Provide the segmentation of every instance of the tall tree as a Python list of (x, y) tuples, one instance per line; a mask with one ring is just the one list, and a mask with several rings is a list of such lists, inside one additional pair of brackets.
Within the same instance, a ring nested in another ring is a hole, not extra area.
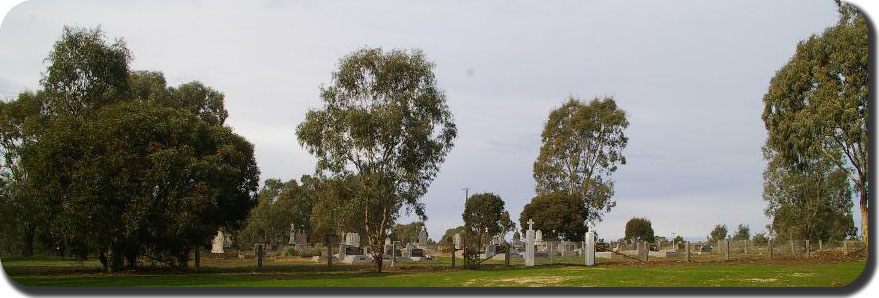
[[(57, 244), (82, 257), (96, 251), (108, 271), (135, 267), (138, 255), (146, 255), (185, 267), (191, 249), (205, 244), (221, 225), (233, 228), (241, 225), (249, 209), (254, 205), (258, 173), (251, 144), (218, 121), (206, 120), (202, 112), (213, 113), (225, 110), (216, 107), (217, 101), (208, 101), (166, 88), (163, 76), (157, 72), (129, 72), (130, 55), (122, 40), (109, 44), (100, 29), (65, 28), (61, 39), (56, 42), (48, 58), (49, 64), (39, 92), (43, 99), (38, 111), (45, 123), (41, 124), (36, 139), (22, 147), (21, 162), (31, 181), (33, 196), (39, 199), (49, 236)], [(179, 107), (176, 102), (192, 103)]]
[(632, 242), (642, 241), (646, 241), (650, 242), (654, 241), (654, 231), (652, 228), (652, 223), (648, 219), (644, 218), (636, 218), (638, 217), (630, 219), (626, 224), (625, 231), (625, 239)]
[(423, 205), (420, 201), (452, 146), (457, 132), (443, 92), (436, 84), (432, 63), (428, 61), (421, 51), (394, 50), (386, 52), (378, 48), (358, 50), (342, 58), (330, 86), (322, 88), (321, 97), (324, 104), (323, 109), (310, 111), (296, 130), (298, 141), (318, 159), (316, 171), (337, 176), (353, 176), (357, 181), (356, 204), (363, 213), (367, 241), (373, 253), (376, 270), (380, 272), (382, 268), (382, 248), (388, 227), (397, 219), (401, 208), (415, 212), (422, 220), (426, 219)]
[(535, 196), (523, 209), (519, 217), (520, 225), (523, 235), (527, 225), (528, 220), (533, 220), (535, 228), (541, 230), (544, 239), (560, 239), (574, 241), (583, 241), (587, 228), (584, 224), (586, 211), (581, 199), (578, 197), (565, 193), (553, 193)]
[(584, 217), (594, 223), (601, 221), (604, 213), (608, 212), (617, 204), (611, 199), (614, 193), (612, 175), (620, 164), (627, 163), (622, 151), (629, 141), (624, 132), (628, 125), (625, 112), (618, 108), (612, 97), (592, 99), (588, 104), (572, 98), (559, 108), (551, 112), (542, 134), (542, 147), (533, 168), (533, 175), (536, 182), (536, 191), (539, 196), (559, 192), (567, 193), (575, 196), (581, 200), (585, 210)]
[(45, 98), (43, 93), (25, 92), (19, 95), (17, 99), (9, 102), (0, 102), (0, 182), (4, 187), (5, 198), (0, 201), (0, 208), (5, 215), (1, 220), (9, 230), (3, 232), (9, 235), (14, 235), (22, 245), (21, 254), (27, 256), (32, 255), (34, 251), (34, 240), (38, 226), (43, 222), (42, 207), (32, 190), (32, 186), (27, 169), (21, 164), (22, 149), (37, 140), (41, 126), (45, 123), (45, 118), (39, 114)]
[(750, 227), (747, 225), (739, 224), (737, 228), (736, 233), (733, 235), (732, 240), (748, 240), (751, 238), (751, 234)]
[(252, 205), (258, 175), (252, 145), (226, 127), (210, 127), (189, 112), (143, 103), (125, 102), (107, 106), (86, 118), (64, 116), (54, 119), (40, 140), (25, 150), (24, 161), (42, 198), (46, 199), (52, 236), (82, 256), (90, 251), (97, 251), (109, 271), (135, 266), (137, 255), (146, 254), (185, 266), (190, 250), (207, 242), (220, 226), (235, 227), (241, 223)]
[(479, 248), (493, 237), (502, 237), (507, 233), (515, 230), (515, 224), (511, 222), (508, 211), (505, 208), (505, 202), (498, 195), (491, 193), (481, 193), (472, 195), (468, 198), (465, 204), (465, 209), (462, 215), (465, 224), (464, 229), (468, 235), (468, 239), (472, 239), (476, 248)]
[(726, 225), (724, 224), (722, 225), (720, 224), (715, 226), (713, 230), (710, 233), (709, 240), (712, 241), (717, 241), (726, 240), (728, 235), (728, 229)]
[(775, 74), (763, 99), (765, 106), (762, 118), (768, 132), (766, 146), (777, 153), (777, 158), (788, 164), (797, 166), (801, 172), (813, 160), (815, 154), (822, 154), (836, 166), (849, 172), (850, 179), (860, 197), (860, 208), (862, 219), (862, 233), (864, 240), (868, 243), (868, 163), (869, 143), (868, 139), (869, 43), (867, 23), (863, 15), (852, 6), (837, 1), (840, 17), (836, 25), (828, 28), (821, 35), (813, 35), (797, 45), (796, 52), (789, 62)]
[(808, 239), (815, 241), (822, 239), (841, 240), (856, 234), (852, 213), (852, 192), (847, 171), (838, 167), (823, 154), (814, 154), (809, 164), (803, 163), (795, 166), (789, 164), (768, 148), (764, 148), (764, 154), (768, 161), (767, 168), (764, 172), (764, 186), (763, 197), (768, 205), (765, 212), (771, 221), (770, 230), (780, 240), (794, 239), (799, 240)]

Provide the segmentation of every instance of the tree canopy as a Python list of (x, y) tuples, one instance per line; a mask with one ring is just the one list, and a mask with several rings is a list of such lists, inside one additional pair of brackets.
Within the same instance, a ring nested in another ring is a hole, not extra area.
[(583, 241), (586, 233), (588, 229), (585, 224), (585, 208), (579, 197), (565, 193), (551, 193), (534, 197), (523, 209), (519, 217), (522, 234), (524, 235), (528, 220), (533, 220), (535, 229), (541, 230), (544, 239), (556, 239), (574, 241)]
[(330, 85), (321, 89), (322, 109), (309, 111), (295, 130), (300, 144), (317, 157), (316, 173), (355, 177), (357, 189), (351, 203), (357, 206), (356, 210), (362, 211), (367, 242), (373, 251), (377, 271), (381, 271), (382, 261), (381, 254), (387, 227), (397, 219), (401, 208), (415, 212), (422, 220), (426, 218), (423, 205), (420, 201), (452, 146), (458, 133), (443, 92), (436, 84), (433, 63), (429, 62), (421, 51), (390, 50), (386, 52), (379, 48), (363, 48), (343, 57)]
[(533, 166), (533, 175), (536, 182), (536, 195), (543, 195), (559, 192), (567, 193), (580, 199), (585, 208), (583, 216), (592, 223), (600, 222), (604, 213), (608, 212), (617, 204), (611, 199), (614, 193), (612, 175), (620, 165), (627, 163), (622, 151), (629, 142), (624, 132), (629, 124), (625, 112), (618, 108), (613, 98), (595, 98), (587, 103), (571, 98), (559, 108), (551, 112), (542, 133), (542, 144), (538, 157)]
[(715, 226), (713, 230), (710, 232), (709, 239), (711, 241), (719, 241), (726, 240), (728, 235), (728, 229), (726, 225), (724, 224), (720, 224)]
[(770, 229), (778, 239), (808, 240), (831, 239), (840, 240), (856, 234), (852, 212), (853, 203), (851, 186), (845, 170), (837, 167), (822, 154), (813, 155), (814, 161), (807, 167), (791, 166), (771, 151), (763, 150), (768, 160), (767, 168), (764, 172), (764, 182), (763, 199), (768, 203), (764, 213), (771, 219)]
[(638, 218), (636, 217), (631, 219), (626, 223), (625, 232), (625, 239), (632, 242), (645, 241), (651, 242), (654, 241), (654, 231), (652, 228), (652, 223), (648, 219), (644, 218)]
[(855, 7), (837, 1), (840, 13), (839, 22), (818, 35), (813, 35), (798, 44), (794, 55), (786, 65), (776, 72), (763, 99), (764, 104), (763, 119), (768, 135), (765, 147), (773, 152), (772, 157), (792, 166), (794, 171), (806, 171), (816, 159), (815, 155), (822, 155), (836, 167), (845, 170), (860, 197), (860, 207), (862, 218), (862, 234), (866, 244), (868, 239), (868, 161), (869, 146), (867, 128), (869, 113), (869, 36), (867, 23), (864, 17)]
[[(181, 92), (176, 88), (168, 88), (160, 72), (133, 72), (129, 71), (130, 54), (122, 40), (108, 44), (101, 29), (80, 29), (67, 27), (49, 55), (49, 65), (41, 82), (42, 89), (33, 94), (23, 93), (14, 104), (30, 107), (29, 101), (39, 102), (28, 122), (37, 123), (29, 140), (16, 150), (22, 167), (28, 175), (29, 196), (38, 203), (48, 236), (56, 245), (82, 257), (96, 251), (107, 270), (134, 268), (141, 254), (169, 264), (184, 266), (192, 248), (204, 245), (220, 227), (236, 228), (240, 226), (254, 203), (259, 172), (254, 158), (253, 145), (218, 121), (211, 121), (204, 113), (225, 113), (222, 94), (212, 90), (211, 101), (199, 98), (202, 94)], [(197, 86), (201, 83), (189, 83), (181, 86)]]
[(732, 240), (749, 240), (751, 237), (751, 231), (749, 226), (747, 225), (739, 224), (737, 228), (736, 233), (733, 235)]

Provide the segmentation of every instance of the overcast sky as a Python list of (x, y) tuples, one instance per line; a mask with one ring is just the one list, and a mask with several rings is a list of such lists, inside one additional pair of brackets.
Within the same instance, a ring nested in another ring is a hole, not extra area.
[[(650, 218), (657, 235), (704, 238), (715, 224), (748, 224), (754, 232), (764, 231), (767, 220), (761, 195), (764, 163), (760, 150), (766, 135), (761, 117), (763, 96), (774, 73), (793, 55), (797, 42), (835, 23), (836, 11), (832, 0), (788, 1), (274, 1), (55, 1), (31, 0), (12, 9), (0, 25), (0, 97), (8, 98), (25, 89), (36, 89), (45, 65), (44, 59), (65, 25), (102, 27), (111, 38), (123, 37), (134, 56), (132, 68), (162, 71), (172, 86), (195, 79), (225, 93), (229, 125), (254, 144), (262, 178), (288, 179), (311, 173), (316, 160), (298, 145), (293, 131), (308, 109), (320, 108), (319, 85), (328, 84), (340, 57), (360, 47), (421, 48), (436, 65), (437, 82), (444, 89), (460, 135), (425, 198), (428, 230), (435, 240), (446, 229), (462, 224), (464, 188), (501, 195), (515, 220), (534, 194), (532, 166), (540, 147), (540, 133), (548, 113), (572, 95), (585, 99), (612, 95), (629, 116), (627, 163), (615, 173), (617, 205), (597, 227), (601, 238), (621, 238), (626, 220), (634, 216)], [(860, 213), (855, 211), (855, 223), (860, 226)]]

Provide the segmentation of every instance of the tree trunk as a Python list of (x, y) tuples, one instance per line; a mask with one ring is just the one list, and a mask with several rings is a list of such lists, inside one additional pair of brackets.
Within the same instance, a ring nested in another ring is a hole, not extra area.
[(869, 214), (866, 199), (867, 201), (867, 196), (866, 192), (862, 191), (861, 195), (860, 208), (862, 219), (862, 234), (865, 246), (865, 248), (869, 249), (868, 243), (868, 239), (869, 235), (868, 230), (869, 223), (868, 218)]
[(99, 253), (99, 258), (98, 256), (100, 263), (101, 263), (104, 270), (109, 272), (109, 264), (107, 256), (105, 252), (107, 250), (102, 249)]
[(33, 256), (34, 252), (34, 246), (33, 244), (35, 236), (35, 226), (26, 226), (24, 233), (24, 247), (22, 253), (23, 256)]

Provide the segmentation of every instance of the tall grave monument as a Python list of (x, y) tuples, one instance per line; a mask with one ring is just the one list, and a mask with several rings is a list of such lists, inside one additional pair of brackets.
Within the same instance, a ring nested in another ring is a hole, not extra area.
[(535, 245), (535, 232), (533, 229), (533, 220), (529, 219), (527, 223), (528, 223), (529, 227), (526, 232), (525, 266), (528, 267), (534, 267)]

